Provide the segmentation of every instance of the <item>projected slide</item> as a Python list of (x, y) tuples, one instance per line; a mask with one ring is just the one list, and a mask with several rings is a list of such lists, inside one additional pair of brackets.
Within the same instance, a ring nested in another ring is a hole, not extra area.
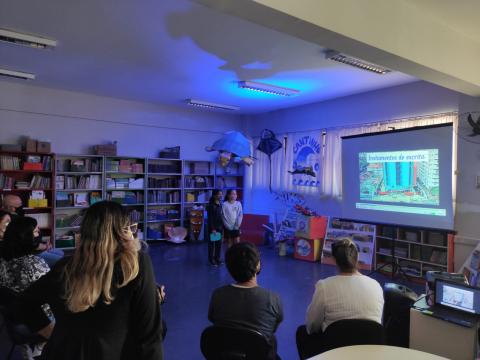
[(439, 170), (438, 149), (424, 149), (418, 150), (379, 152), (359, 152), (360, 201), (368, 201), (422, 205), (440, 205), (439, 180)]

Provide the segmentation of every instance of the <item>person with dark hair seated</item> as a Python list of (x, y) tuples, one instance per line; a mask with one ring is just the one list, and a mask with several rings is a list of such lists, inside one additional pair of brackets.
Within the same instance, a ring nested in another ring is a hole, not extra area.
[(348, 319), (361, 319), (370, 320), (381, 323), (384, 301), (382, 288), (377, 281), (360, 273), (357, 268), (358, 258), (358, 248), (349, 238), (337, 240), (332, 246), (332, 254), (339, 270), (339, 274), (317, 282), (311, 303), (308, 307), (306, 315), (306, 325), (298, 327), (296, 336), (298, 353), (302, 360), (316, 355), (322, 351), (322, 336), (328, 326), (336, 321)]
[(46, 262), (40, 256), (35, 255), (40, 244), (40, 232), (35, 219), (28, 217), (14, 217), (6, 228), (3, 241), (0, 244), (0, 286), (6, 287), (16, 292), (21, 292), (27, 288), (32, 283), (48, 272), (50, 269)]
[(260, 261), (260, 255), (256, 247), (249, 243), (239, 243), (231, 246), (226, 253), (225, 260), (227, 268), (235, 283), (218, 288), (213, 292), (210, 303), (208, 315), (209, 320), (215, 325), (220, 326), (244, 328), (258, 331), (271, 341), (272, 348), (272, 358), (276, 357), (276, 344), (274, 333), (283, 319), (283, 310), (279, 295), (258, 285), (257, 278), (261, 268)]
[[(12, 293), (20, 293), (50, 271), (49, 267), (43, 259), (35, 255), (40, 244), (40, 231), (35, 218), (14, 216), (12, 220), (6, 228), (3, 241), (0, 244), (0, 287), (4, 287), (12, 291)], [(26, 344), (22, 348), (24, 359), (31, 359), (35, 356), (40, 354), (43, 348), (44, 342), (39, 344), (33, 344), (33, 348)], [(53, 322), (37, 330), (44, 338), (48, 338), (53, 328)], [(50, 308), (45, 303), (44, 308), (47, 312)]]

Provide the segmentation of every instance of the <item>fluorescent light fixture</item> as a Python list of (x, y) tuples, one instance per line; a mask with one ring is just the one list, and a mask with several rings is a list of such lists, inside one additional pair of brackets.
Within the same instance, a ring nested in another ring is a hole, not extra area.
[(14, 31), (6, 29), (0, 28), (0, 41), (35, 48), (45, 49), (46, 48), (53, 48), (57, 46), (57, 41), (55, 40), (29, 34), (21, 33)]
[(0, 77), (6, 77), (18, 79), (27, 80), (32, 80), (36, 79), (34, 74), (17, 71), (16, 71), (5, 69), (0, 68)]
[(239, 87), (245, 89), (277, 95), (284, 96), (291, 96), (296, 95), (301, 92), (299, 90), (283, 87), (262, 83), (258, 82), (248, 81), (239, 81), (238, 84)]
[(345, 64), (364, 70), (372, 72), (381, 75), (388, 74), (391, 70), (381, 66), (371, 63), (365, 61), (360, 59), (349, 56), (333, 50), (326, 51), (326, 58), (331, 60)]
[(186, 101), (188, 105), (202, 108), (213, 109), (217, 109), (231, 111), (235, 111), (240, 109), (239, 107), (235, 106), (220, 104), (209, 102), (191, 99), (186, 99)]

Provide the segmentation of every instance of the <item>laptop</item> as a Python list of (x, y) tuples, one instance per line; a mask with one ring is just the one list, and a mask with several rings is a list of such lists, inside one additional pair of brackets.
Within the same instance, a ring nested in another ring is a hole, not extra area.
[(480, 315), (480, 288), (441, 279), (435, 279), (435, 300), (434, 305), (422, 311), (425, 314), (466, 327), (472, 327), (477, 319)]

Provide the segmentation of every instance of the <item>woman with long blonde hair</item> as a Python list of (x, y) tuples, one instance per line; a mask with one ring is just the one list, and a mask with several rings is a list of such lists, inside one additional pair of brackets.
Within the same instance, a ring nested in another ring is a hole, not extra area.
[(140, 243), (135, 236), (137, 224), (130, 224), (126, 210), (120, 205), (109, 200), (93, 204), (86, 212), (81, 225), (79, 240), (73, 256), (61, 260), (52, 270), (23, 293), (18, 302), (18, 309), (24, 321), (34, 330), (40, 330), (50, 322), (41, 310), (42, 305), (46, 303), (50, 305), (55, 321), (55, 327), (43, 352), (42, 359), (49, 360), (84, 360), (163, 359), (161, 336), (162, 325), (158, 292), (150, 258), (141, 249)]

